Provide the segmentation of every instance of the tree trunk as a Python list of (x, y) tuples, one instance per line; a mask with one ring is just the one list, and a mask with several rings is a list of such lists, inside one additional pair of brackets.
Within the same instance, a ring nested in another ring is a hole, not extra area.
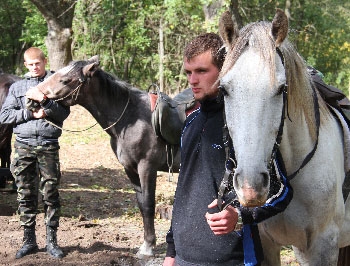
[(71, 29), (67, 28), (61, 29), (54, 29), (48, 25), (49, 30), (48, 35), (45, 42), (48, 49), (48, 54), (50, 66), (50, 70), (55, 71), (65, 66), (72, 60), (71, 45), (72, 40), (71, 37), (72, 34)]
[(159, 30), (159, 51), (158, 49), (159, 57), (159, 81), (160, 91), (163, 92), (164, 92), (164, 42), (163, 27), (162, 20), (160, 21)]
[(235, 21), (237, 28), (240, 29), (243, 27), (243, 21), (241, 16), (239, 12), (239, 1), (237, 0), (231, 0), (230, 3), (230, 11), (232, 15), (235, 19), (232, 21)]
[(48, 26), (48, 35), (46, 39), (46, 44), (48, 51), (48, 55), (50, 67), (51, 70), (55, 71), (67, 65), (72, 59), (71, 45), (72, 41), (72, 23), (74, 15), (76, 0), (30, 0), (39, 10), (42, 14), (46, 21)]
[(215, 18), (217, 14), (219, 9), (223, 6), (223, 0), (215, 0), (217, 1), (213, 1), (208, 5), (204, 5), (203, 7), (203, 11), (205, 16), (205, 20), (207, 21), (211, 21)]

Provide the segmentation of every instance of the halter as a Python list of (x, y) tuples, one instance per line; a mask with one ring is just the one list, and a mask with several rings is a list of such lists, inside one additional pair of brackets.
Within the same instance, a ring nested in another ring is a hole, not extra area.
[[(80, 89), (84, 83), (85, 81), (85, 79), (79, 78), (79, 85), (73, 90), (66, 95), (61, 98), (53, 100), (57, 102), (60, 101), (61, 101), (67, 98), (72, 95), (73, 96), (75, 92), (76, 94), (74, 101), (75, 100), (76, 100), (79, 94), (80, 90)], [(66, 87), (67, 87), (67, 85), (63, 86)]]
[[(226, 158), (226, 162), (231, 161), (234, 166), (231, 170), (226, 165), (224, 176), (220, 185), (218, 195), (217, 205), (220, 210), (224, 209), (231, 204), (235, 207), (239, 207), (240, 205), (237, 199), (232, 199), (232, 201), (227, 203), (225, 201), (225, 206), (223, 206), (223, 197), (225, 193), (230, 187), (230, 183), (233, 179), (233, 177), (237, 164), (236, 158), (234, 156), (230, 157), (229, 137), (229, 133), (226, 119), (225, 110), (224, 108), (223, 115), (224, 120), (223, 133), (223, 141), (225, 148)], [(267, 167), (270, 175), (272, 174), (274, 161), (276, 158), (281, 165), (281, 169), (285, 169), (284, 162), (279, 148), (282, 140), (283, 130), (286, 110), (288, 111), (288, 103), (287, 98), (288, 90), (287, 92), (288, 86), (287, 81), (283, 86), (283, 105), (280, 124), (279, 128), (273, 148), (271, 153), (270, 160)], [(319, 106), (316, 92), (314, 86), (312, 86), (313, 92), (313, 99), (316, 123), (317, 137), (315, 144), (312, 150), (308, 153), (299, 167), (295, 172), (290, 175), (283, 173), (287, 178), (289, 180), (293, 179), (306, 164), (310, 161), (314, 154), (316, 150), (318, 145), (318, 141), (320, 122), (320, 117)], [(218, 101), (222, 100), (223, 96), (228, 95), (223, 86), (219, 86), (219, 90)], [(283, 66), (285, 66), (285, 62), (283, 54), (281, 50), (277, 46), (276, 51), (280, 58), (282, 62)]]
[[(283, 131), (285, 116), (285, 112), (287, 108), (288, 111), (287, 93), (288, 85), (286, 81), (283, 87), (283, 105), (282, 110), (281, 119), (278, 132), (276, 138), (272, 151), (270, 159), (268, 166), (268, 170), (270, 174), (273, 164), (274, 159), (275, 161), (277, 151), (279, 151), (280, 144), (282, 140)], [(280, 49), (276, 46), (276, 51), (280, 58), (283, 66), (285, 66), (285, 62), (283, 54)]]

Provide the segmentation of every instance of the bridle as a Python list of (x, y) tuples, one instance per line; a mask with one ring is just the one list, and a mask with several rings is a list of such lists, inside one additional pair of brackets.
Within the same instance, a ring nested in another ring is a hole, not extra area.
[[(218, 201), (217, 203), (220, 210), (225, 209), (230, 203), (235, 207), (239, 207), (239, 203), (237, 199), (232, 199), (232, 201), (227, 203), (223, 203), (223, 197), (228, 188), (233, 189), (233, 185), (228, 184), (233, 181), (233, 178), (237, 164), (236, 160), (235, 155), (230, 153), (230, 149), (229, 140), (230, 138), (226, 119), (225, 110), (224, 108), (223, 115), (224, 120), (223, 133), (223, 141), (225, 148), (226, 158), (226, 162), (230, 162), (234, 166), (230, 169), (226, 164), (224, 176), (220, 185), (218, 195)], [(274, 170), (274, 161), (278, 161), (279, 164), (281, 164), (281, 169), (285, 169), (283, 159), (280, 150), (280, 146), (282, 139), (285, 117), (286, 119), (286, 111), (288, 115), (288, 86), (287, 80), (283, 86), (282, 95), (283, 93), (283, 104), (281, 118), (279, 127), (278, 131), (267, 168), (271, 176)], [(287, 173), (283, 173), (287, 178), (289, 180), (293, 179), (306, 164), (310, 161), (314, 154), (316, 150), (318, 145), (320, 121), (320, 114), (318, 101), (316, 92), (314, 87), (312, 84), (313, 94), (313, 99), (315, 115), (316, 127), (317, 133), (316, 131), (317, 138), (314, 146), (312, 150), (308, 153), (299, 167), (296, 171), (289, 175)], [(219, 90), (218, 101), (223, 101), (223, 97), (228, 94), (223, 86), (219, 86)], [(283, 66), (285, 66), (284, 56), (281, 50), (276, 46), (276, 51), (280, 58), (282, 62)]]
[[(86, 78), (81, 72), (81, 77), (78, 79), (79, 83), (75, 89), (71, 91), (66, 95), (58, 99), (54, 99), (55, 102), (62, 101), (67, 98), (71, 96), (74, 97), (74, 93), (75, 95), (74, 101), (75, 100), (76, 100), (79, 95), (81, 87), (86, 83), (84, 82), (89, 82), (89, 78)], [(122, 112), (116, 121), (114, 122), (110, 125), (102, 129), (105, 131), (115, 126), (121, 119), (125, 113), (130, 101), (130, 94), (129, 90), (127, 90), (128, 94), (128, 97), (127, 102), (124, 107)], [(58, 128), (65, 131), (74, 133), (81, 132), (85, 131), (90, 129), (98, 124), (97, 122), (93, 125), (86, 128), (82, 130), (68, 130), (58, 126), (52, 122), (46, 119), (46, 121)], [(64, 85), (67, 86), (69, 85)]]

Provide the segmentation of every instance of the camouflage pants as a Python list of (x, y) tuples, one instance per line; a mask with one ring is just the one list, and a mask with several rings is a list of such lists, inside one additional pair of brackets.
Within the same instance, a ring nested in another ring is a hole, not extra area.
[(60, 206), (59, 193), (58, 189), (61, 177), (59, 159), (59, 145), (58, 143), (41, 146), (32, 146), (20, 143), (16, 141), (14, 145), (15, 149), (14, 157), (10, 167), (12, 173), (16, 182), (18, 195), (17, 198), (19, 205), (18, 211), (20, 216), (20, 222), (22, 226), (34, 226), (36, 223), (36, 216), (38, 212), (38, 202), (39, 190), (41, 194), (44, 206), (45, 216), (45, 224), (54, 227), (59, 227)]

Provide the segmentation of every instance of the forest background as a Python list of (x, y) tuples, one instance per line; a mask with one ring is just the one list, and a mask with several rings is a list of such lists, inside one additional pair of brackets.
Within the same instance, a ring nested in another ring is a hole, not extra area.
[(339, 88), (349, 95), (350, 79), (350, 0), (285, 0), (281, 1), (269, 0), (148, 0), (141, 1), (126, 0), (0, 0), (0, 67), (4, 72), (21, 75), (25, 73), (23, 66), (23, 53), (30, 45), (42, 48), (48, 55), (51, 70), (57, 70), (73, 60), (87, 59), (94, 55), (99, 55), (101, 68), (141, 89), (146, 90), (153, 83), (159, 84), (162, 91), (172, 95), (185, 88), (187, 84), (182, 65), (182, 50), (189, 40), (200, 33), (207, 32), (218, 32), (218, 20), (223, 11), (230, 9), (238, 22), (239, 26), (243, 26), (250, 22), (265, 20), (272, 21), (276, 8), (284, 9), (290, 20), (289, 38), (306, 61), (323, 73), (326, 82)]

